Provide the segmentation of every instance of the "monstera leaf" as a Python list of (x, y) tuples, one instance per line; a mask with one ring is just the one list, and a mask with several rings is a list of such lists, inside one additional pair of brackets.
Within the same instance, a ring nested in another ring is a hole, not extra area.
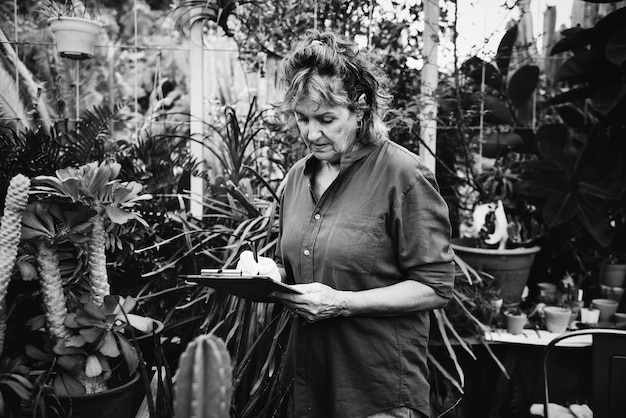
[(521, 180), (517, 185), (517, 191), (522, 194), (545, 199), (542, 215), (547, 225), (551, 227), (563, 224), (575, 218), (601, 246), (605, 247), (612, 241), (613, 233), (609, 218), (607, 202), (616, 201), (622, 196), (624, 190), (618, 175), (612, 175), (614, 169), (619, 163), (616, 156), (611, 156), (609, 151), (585, 145), (590, 139), (583, 140), (577, 137), (585, 134), (572, 130), (561, 123), (541, 126), (537, 133), (537, 144), (542, 160), (524, 162), (522, 166)]

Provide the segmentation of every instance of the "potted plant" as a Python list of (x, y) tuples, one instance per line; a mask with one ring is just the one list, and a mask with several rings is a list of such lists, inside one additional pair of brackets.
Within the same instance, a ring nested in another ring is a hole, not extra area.
[[(19, 245), (20, 257), (29, 259), (34, 268), (20, 270), (30, 272), (36, 269), (39, 279), (43, 314), (33, 317), (28, 323), (34, 333), (28, 337), (26, 352), (31, 375), (38, 391), (34, 398), (36, 411), (40, 406), (36, 403), (49, 393), (67, 408), (79, 408), (79, 399), (101, 398), (114, 387), (127, 384), (137, 384), (141, 353), (133, 340), (136, 336), (152, 333), (159, 323), (150, 318), (130, 312), (136, 305), (134, 298), (111, 295), (106, 266), (106, 242), (116, 242), (116, 232), (119, 225), (132, 221), (138, 226), (146, 223), (131, 209), (135, 204), (151, 197), (141, 193), (142, 185), (135, 182), (121, 182), (118, 178), (120, 164), (94, 162), (80, 167), (57, 170), (55, 176), (37, 176), (30, 187), (31, 201), (20, 213), (22, 217), (21, 238), (2, 245), (2, 254)], [(114, 411), (109, 407), (96, 409), (91, 405), (86, 407), (94, 417), (97, 410), (108, 414)], [(14, 191), (9, 189), (6, 200), (15, 200)], [(119, 407), (128, 409), (133, 403), (125, 401)], [(22, 187), (18, 193), (28, 196), (29, 190)], [(135, 392), (115, 389), (121, 395)], [(73, 398), (64, 402), (63, 396)]]
[(57, 50), (58, 54), (63, 57), (75, 60), (82, 60), (90, 58), (95, 54), (95, 45), (102, 27), (102, 23), (98, 21), (93, 13), (88, 11), (80, 0), (66, 0), (62, 3), (52, 0), (43, 0), (38, 3), (37, 10), (39, 14), (47, 19), (47, 23), (55, 38)]
[(625, 197), (626, 171), (623, 164), (625, 150), (623, 140), (626, 130), (622, 117), (626, 104), (625, 87), (626, 73), (622, 64), (626, 59), (626, 52), (620, 47), (626, 38), (623, 28), (626, 10), (622, 8), (602, 18), (591, 28), (573, 27), (562, 32), (562, 39), (552, 47), (551, 55), (558, 56), (567, 53), (567, 57), (556, 73), (557, 88), (550, 92), (545, 108), (550, 117), (549, 122), (541, 125), (533, 139), (536, 156), (521, 164), (517, 192), (534, 200), (540, 209), (542, 219), (547, 227), (544, 241), (550, 243), (545, 255), (553, 263), (549, 271), (555, 272), (554, 264), (560, 264), (560, 269), (587, 276), (589, 271), (593, 272), (593, 280), (585, 282), (585, 300), (599, 296), (602, 266), (609, 266), (609, 255), (623, 256), (626, 252), (626, 228)]
[(475, 269), (493, 275), (494, 279), (494, 287), (499, 290), (506, 309), (515, 308), (520, 302), (536, 253), (540, 250), (540, 246), (534, 245), (534, 240), (540, 230), (538, 224), (533, 221), (526, 224), (520, 220), (516, 220), (506, 214), (503, 203), (500, 199), (497, 203), (485, 203), (477, 205), (473, 212), (473, 223), (469, 236), (453, 239), (451, 245), (457, 255)]
[(623, 287), (624, 281), (626, 278), (626, 262), (620, 260), (620, 258), (612, 254), (601, 264), (599, 275), (600, 279), (600, 284), (612, 288), (618, 287), (619, 288)]
[[(519, 176), (520, 165), (532, 151), (528, 145), (528, 138), (533, 135), (530, 127), (532, 120), (532, 96), (540, 81), (539, 68), (529, 60), (522, 63), (512, 62), (513, 52), (520, 34), (517, 25), (512, 25), (500, 42), (494, 65), (476, 57), (472, 57), (463, 63), (460, 69), (467, 81), (460, 96), (458, 115), (464, 117), (467, 126), (481, 126), (480, 130), (461, 132), (464, 137), (471, 140), (465, 142), (467, 149), (458, 169), (464, 182), (457, 193), (460, 201), (460, 219), (466, 218), (459, 227), (459, 238), (453, 239), (452, 246), (458, 256), (475, 269), (493, 275), (495, 279), (494, 285), (500, 291), (506, 309), (515, 308), (520, 302), (536, 253), (540, 250), (536, 240), (542, 233), (537, 217), (536, 206), (515, 191)], [(482, 108), (485, 112), (473, 112), (476, 107)]]

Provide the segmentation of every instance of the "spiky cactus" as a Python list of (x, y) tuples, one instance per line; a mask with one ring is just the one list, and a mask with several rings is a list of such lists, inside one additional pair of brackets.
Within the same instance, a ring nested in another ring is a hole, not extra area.
[(91, 298), (97, 306), (102, 306), (105, 296), (110, 295), (110, 287), (108, 279), (108, 274), (106, 268), (106, 232), (104, 226), (104, 219), (101, 213), (102, 209), (98, 208), (98, 213), (91, 218), (93, 226), (91, 238), (88, 244), (89, 252), (88, 262), (89, 270), (89, 277), (91, 293)]
[(51, 335), (59, 339), (64, 339), (71, 334), (65, 325), (65, 320), (68, 314), (59, 265), (56, 248), (52, 246), (45, 240), (40, 240), (37, 244), (37, 259), (44, 309), (49, 331)]
[(229, 414), (232, 392), (231, 380), (232, 376), (231, 360), (223, 340), (213, 335), (202, 335), (195, 338), (187, 347), (181, 358), (176, 377), (175, 396), (175, 417), (180, 418), (229, 418)]
[(17, 250), (21, 235), (21, 229), (22, 213), (28, 201), (28, 191), (30, 187), (30, 179), (22, 174), (18, 174), (11, 179), (5, 200), (4, 214), (0, 224), (0, 355), (3, 351), (6, 327), (6, 303), (5, 298), (11, 274), (17, 255)]
[(93, 162), (77, 168), (70, 167), (56, 171), (55, 176), (39, 176), (34, 179), (36, 183), (35, 190), (49, 194), (70, 198), (83, 204), (95, 211), (95, 215), (92, 220), (93, 227), (91, 239), (88, 245), (89, 255), (89, 277), (91, 293), (91, 298), (97, 306), (101, 306), (105, 296), (109, 295), (110, 289), (106, 267), (106, 221), (115, 224), (123, 224), (132, 219), (136, 220), (148, 227), (147, 223), (139, 215), (131, 210), (139, 201), (152, 198), (147, 194), (140, 194), (144, 186), (136, 182), (121, 182), (117, 177), (122, 166), (118, 163), (101, 162), (102, 163)]

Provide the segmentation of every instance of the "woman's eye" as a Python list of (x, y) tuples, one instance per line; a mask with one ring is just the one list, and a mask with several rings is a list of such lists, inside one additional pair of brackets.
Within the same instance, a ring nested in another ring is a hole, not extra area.
[(333, 122), (334, 120), (334, 118), (323, 118), (319, 120), (322, 122), (320, 123), (328, 124)]

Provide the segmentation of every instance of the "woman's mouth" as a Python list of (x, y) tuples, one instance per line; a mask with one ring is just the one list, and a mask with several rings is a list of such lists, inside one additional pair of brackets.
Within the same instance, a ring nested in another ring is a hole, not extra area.
[(309, 146), (312, 151), (322, 151), (328, 148), (329, 146), (329, 144), (310, 144)]

